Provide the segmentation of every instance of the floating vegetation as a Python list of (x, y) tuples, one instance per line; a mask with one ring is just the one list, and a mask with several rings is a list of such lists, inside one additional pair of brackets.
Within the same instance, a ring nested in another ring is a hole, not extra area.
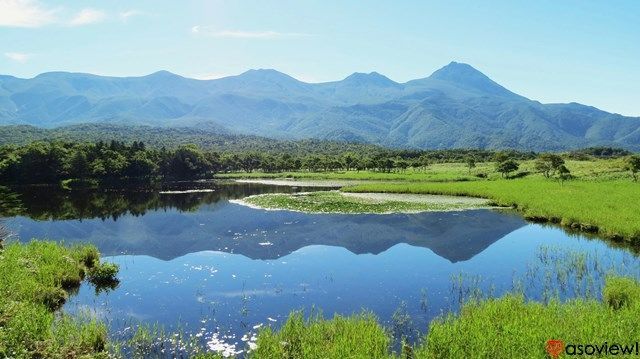
[(215, 192), (215, 190), (213, 189), (192, 189), (190, 190), (176, 190), (160, 191), (157, 193), (162, 194), (180, 194), (199, 193), (206, 193)]
[(454, 211), (489, 207), (489, 201), (483, 199), (447, 196), (417, 195), (409, 195), (369, 193), (348, 194), (337, 191), (320, 191), (318, 192), (308, 192), (289, 194), (267, 194), (251, 196), (231, 202), (263, 209), (288, 210), (315, 213), (375, 213), (379, 214), (392, 213), (411, 213), (429, 211)]

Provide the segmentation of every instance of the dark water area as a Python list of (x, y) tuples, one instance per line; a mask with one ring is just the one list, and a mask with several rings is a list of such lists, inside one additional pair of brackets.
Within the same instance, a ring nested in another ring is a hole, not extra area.
[(482, 210), (404, 214), (310, 214), (288, 211), (268, 211), (246, 207), (228, 201), (259, 193), (301, 191), (310, 189), (229, 183), (184, 183), (153, 191), (58, 191), (51, 188), (32, 188), (0, 193), (4, 199), (1, 209), (7, 225), (20, 241), (43, 238), (72, 243), (94, 243), (106, 260), (120, 264), (120, 284), (114, 291), (97, 294), (91, 286), (82, 286), (63, 308), (70, 312), (87, 312), (107, 320), (114, 334), (122, 334), (137, 323), (159, 323), (169, 330), (179, 329), (200, 338), (214, 348), (234, 346), (240, 351), (261, 326), (280, 326), (292, 310), (321, 310), (326, 316), (372, 311), (388, 327), (414, 340), (427, 331), (428, 323), (436, 317), (451, 310), (457, 310), (461, 300), (477, 293), (499, 295), (514, 289), (521, 290), (528, 298), (543, 300), (554, 294), (564, 297), (597, 295), (608, 265), (621, 265), (636, 276), (637, 258), (627, 250), (611, 247), (605, 242), (569, 234), (558, 228), (529, 223), (510, 211)]

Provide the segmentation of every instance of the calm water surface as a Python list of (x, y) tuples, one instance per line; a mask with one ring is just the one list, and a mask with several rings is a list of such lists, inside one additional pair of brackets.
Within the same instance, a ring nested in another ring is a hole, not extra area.
[[(238, 348), (261, 326), (281, 324), (292, 310), (299, 309), (309, 312), (318, 307), (326, 315), (373, 311), (383, 323), (413, 338), (426, 331), (428, 322), (443, 312), (456, 310), (461, 298), (478, 289), (498, 295), (515, 287), (523, 289), (529, 298), (544, 298), (544, 270), (567, 261), (566, 253), (585, 253), (591, 258), (604, 258), (613, 263), (626, 263), (630, 269), (636, 264), (636, 258), (625, 250), (611, 248), (604, 242), (566, 234), (561, 229), (526, 223), (520, 216), (507, 211), (483, 210), (382, 215), (307, 214), (287, 211), (265, 211), (232, 204), (228, 200), (258, 193), (299, 191), (304, 189), (244, 184), (190, 183), (163, 189), (169, 193), (154, 191), (105, 191), (57, 192), (45, 187), (1, 194), (7, 199), (2, 207), (8, 225), (22, 242), (34, 238), (46, 238), (71, 243), (90, 242), (96, 245), (106, 260), (120, 264), (120, 286), (111, 292), (96, 294), (93, 286), (83, 285), (64, 307), (69, 312), (88, 311), (107, 320), (114, 334), (123, 333), (136, 323), (158, 323), (169, 329), (180, 329), (209, 341), (212, 335)], [(398, 314), (406, 314), (412, 320), (399, 330), (396, 326)], [(213, 190), (209, 192), (179, 193), (187, 187)], [(579, 282), (582, 278), (569, 271), (567, 280)], [(571, 296), (579, 293), (566, 291), (561, 296)], [(559, 276), (553, 282), (567, 281)]]

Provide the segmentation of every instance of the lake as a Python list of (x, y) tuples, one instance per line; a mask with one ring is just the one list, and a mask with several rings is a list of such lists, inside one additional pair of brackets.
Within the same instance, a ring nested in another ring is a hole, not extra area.
[(178, 183), (155, 190), (103, 190), (63, 191), (48, 187), (31, 187), (11, 191), (3, 189), (0, 209), (7, 225), (21, 241), (44, 238), (71, 243), (94, 243), (103, 255), (103, 259), (120, 265), (120, 285), (113, 291), (96, 293), (93, 287), (84, 284), (65, 306), (65, 311), (90, 313), (107, 321), (114, 336), (124, 335), (139, 323), (157, 323), (169, 330), (178, 330), (201, 339), (213, 348), (232, 352), (242, 350), (261, 326), (280, 326), (292, 310), (304, 310), (307, 314), (320, 311), (327, 316), (371, 311), (399, 337), (405, 336), (414, 341), (427, 331), (429, 321), (444, 313), (457, 310), (462, 300), (475, 296), (499, 295), (513, 289), (521, 291), (529, 298), (544, 300), (549, 297), (598, 296), (603, 277), (610, 266), (622, 271), (637, 269), (637, 258), (628, 250), (612, 247), (605, 242), (567, 233), (560, 228), (527, 223), (516, 213), (506, 210), (479, 210), (378, 215), (370, 214), (307, 214), (298, 212), (260, 210), (228, 202), (251, 194), (312, 190), (307, 188), (233, 183), (196, 182)]

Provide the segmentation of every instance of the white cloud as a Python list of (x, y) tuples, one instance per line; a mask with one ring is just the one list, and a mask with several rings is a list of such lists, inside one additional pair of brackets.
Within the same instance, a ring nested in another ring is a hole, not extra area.
[(15, 52), (7, 52), (3, 54), (5, 55), (4, 56), (13, 61), (22, 63), (27, 61), (31, 56), (30, 54)]
[(196, 25), (191, 28), (191, 32), (194, 34), (200, 35), (208, 37), (225, 38), (255, 39), (270, 39), (290, 37), (303, 37), (310, 36), (309, 34), (299, 33), (289, 33), (273, 31), (252, 31), (230, 30), (216, 30), (209, 26)]
[(55, 21), (55, 10), (47, 9), (43, 8), (36, 0), (0, 0), (0, 26), (15, 27), (25, 27), (29, 28), (38, 27), (51, 23)]
[(92, 9), (88, 8), (82, 10), (76, 14), (76, 16), (71, 19), (68, 24), (70, 26), (79, 26), (91, 24), (96, 23), (103, 21), (107, 17), (106, 13), (100, 10)]
[(120, 19), (124, 21), (128, 20), (129, 18), (137, 16), (142, 15), (142, 12), (137, 10), (126, 10), (128, 11), (124, 11), (119, 14)]

